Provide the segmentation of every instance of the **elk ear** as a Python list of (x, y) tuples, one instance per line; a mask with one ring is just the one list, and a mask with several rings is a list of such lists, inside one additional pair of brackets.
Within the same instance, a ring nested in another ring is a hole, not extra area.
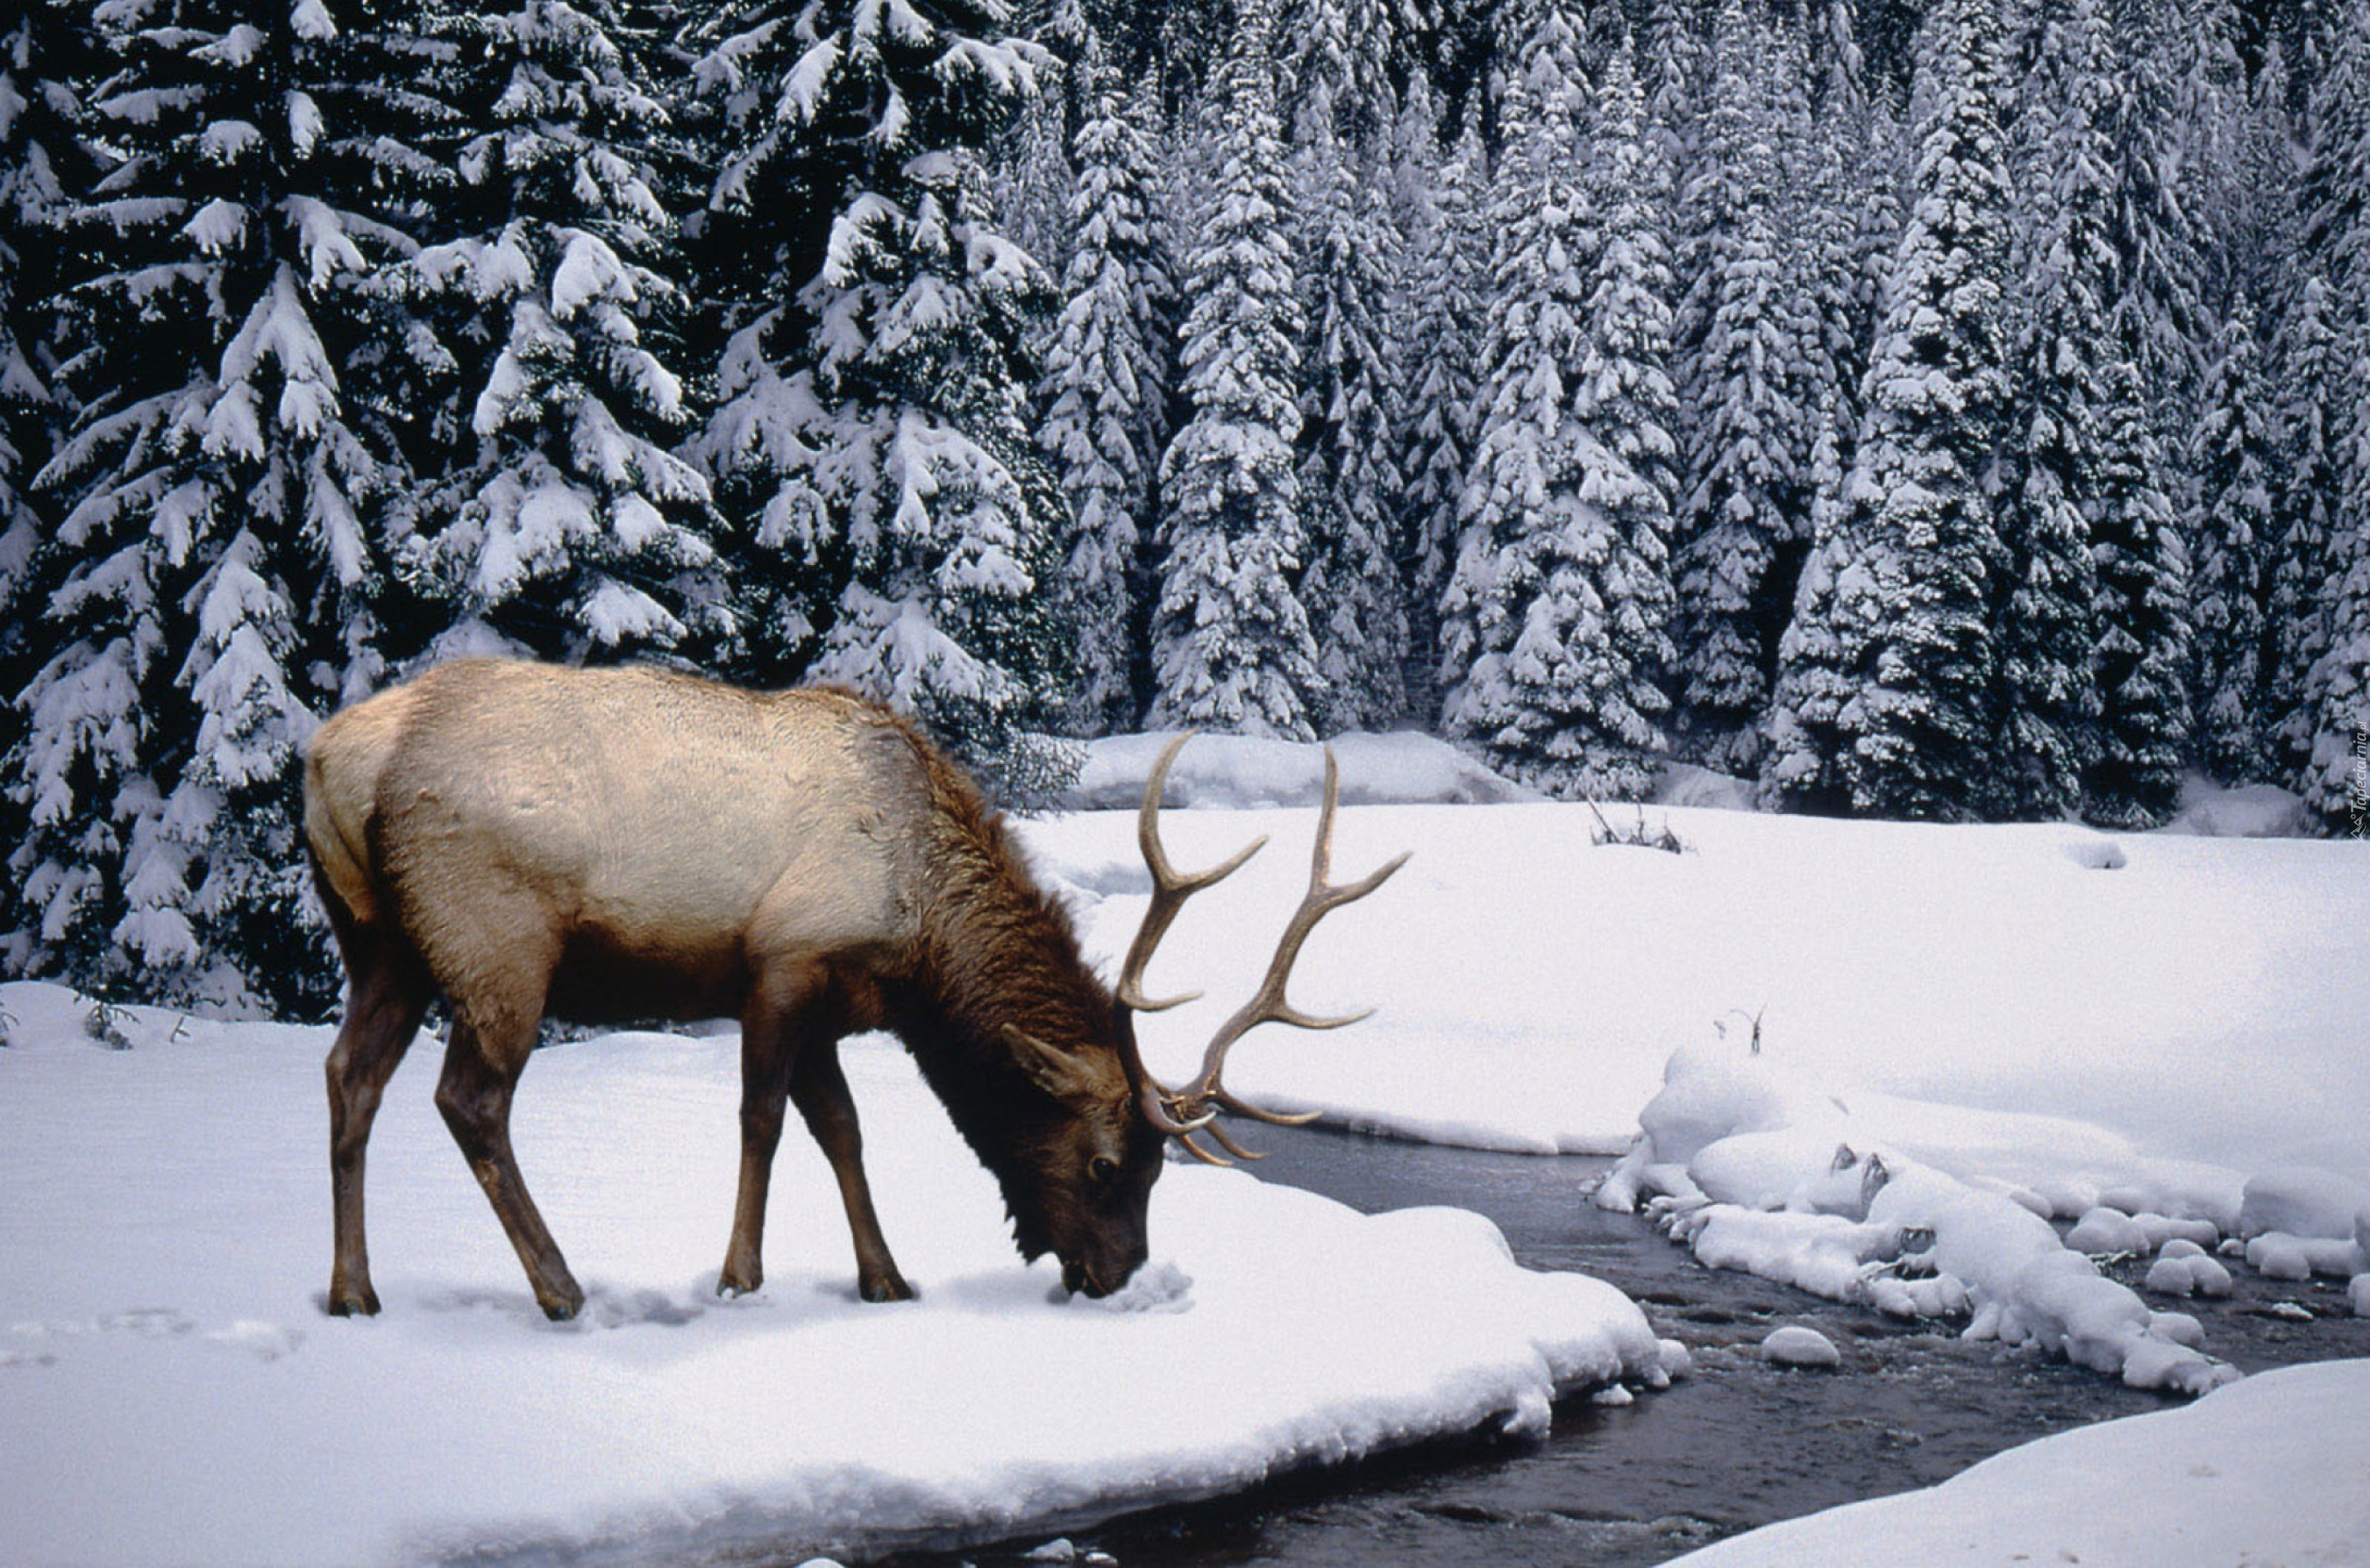
[(1098, 1087), (1096, 1077), (1085, 1060), (1072, 1053), (1061, 1050), (1013, 1024), (1005, 1025), (1004, 1035), (1012, 1048), (1015, 1061), (1031, 1080), (1053, 1098), (1067, 1103), (1091, 1100)]

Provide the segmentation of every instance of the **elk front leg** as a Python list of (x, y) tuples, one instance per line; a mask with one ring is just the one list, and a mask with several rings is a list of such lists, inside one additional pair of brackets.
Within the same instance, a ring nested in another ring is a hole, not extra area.
[(508, 1125), (515, 1084), (535, 1040), (537, 1014), (511, 1012), (492, 1013), (488, 1027), (456, 1014), (436, 1096), (438, 1107), (489, 1200), (521, 1261), (540, 1307), (553, 1322), (572, 1319), (585, 1299), (526, 1189), (512, 1150)]
[(329, 1108), (333, 1199), (334, 1261), (326, 1310), (333, 1315), (375, 1314), (381, 1308), (371, 1281), (364, 1222), (364, 1173), (367, 1144), (385, 1086), (410, 1045), (426, 1008), (429, 989), (413, 966), (368, 933), (340, 929), (351, 980), (347, 1014), (325, 1067)]
[(742, 1017), (742, 1156), (734, 1216), (727, 1254), (717, 1286), (719, 1295), (735, 1296), (754, 1292), (763, 1283), (762, 1247), (771, 1169), (784, 1125), (791, 1064), (797, 1051), (797, 1036), (812, 1027), (823, 989), (823, 977), (812, 969), (798, 968), (761, 977), (754, 986)]
[(867, 1301), (882, 1302), (913, 1299), (915, 1293), (899, 1272), (881, 1232), (861, 1162), (861, 1138), (856, 1109), (837, 1058), (838, 1037), (834, 1034), (810, 1039), (797, 1056), (790, 1082), (790, 1095), (834, 1170), (852, 1234), (858, 1272), (859, 1295)]

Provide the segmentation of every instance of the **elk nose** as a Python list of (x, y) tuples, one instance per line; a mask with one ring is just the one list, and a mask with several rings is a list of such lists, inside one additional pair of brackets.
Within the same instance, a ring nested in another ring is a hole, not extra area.
[(1063, 1265), (1062, 1276), (1064, 1288), (1074, 1294), (1083, 1294), (1091, 1299), (1100, 1299), (1110, 1294), (1110, 1287), (1103, 1284), (1087, 1265), (1076, 1261), (1065, 1260)]

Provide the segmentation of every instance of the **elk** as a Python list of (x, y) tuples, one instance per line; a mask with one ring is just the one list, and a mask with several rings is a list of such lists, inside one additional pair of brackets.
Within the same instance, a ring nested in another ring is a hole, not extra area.
[(1235, 1097), (1221, 1076), (1232, 1043), (1263, 1021), (1329, 1029), (1357, 1021), (1305, 1015), (1284, 999), (1299, 947), (1321, 916), (1379, 887), (1406, 856), (1348, 886), (1329, 880), (1337, 781), (1330, 750), (1309, 887), (1254, 996), (1216, 1031), (1192, 1083), (1172, 1089), (1145, 1069), (1133, 1018), (1191, 1000), (1146, 998), (1144, 970), (1185, 899), (1234, 872), (1265, 839), (1207, 871), (1180, 876), (1158, 839), (1159, 796), (1184, 735), (1169, 743), (1146, 784), (1138, 838), (1155, 883), (1151, 906), (1111, 988), (1085, 963), (1065, 910), (1033, 881), (1001, 818), (915, 728), (891, 711), (838, 690), (748, 691), (648, 668), (582, 670), (494, 659), (446, 662), (341, 712), (318, 729), (305, 754), (305, 828), (315, 876), (348, 976), (347, 1013), (328, 1059), (334, 1238), (330, 1313), (376, 1313), (363, 1226), (364, 1151), (385, 1086), (439, 995), (452, 1020), (435, 1102), (518, 1254), (539, 1306), (555, 1321), (574, 1316), (584, 1299), (523, 1184), (508, 1133), (513, 1091), (546, 1016), (579, 1024), (738, 1017), (742, 1042), (742, 1160), (719, 1294), (757, 1289), (770, 1167), (791, 1104), (830, 1162), (852, 1232), (861, 1298), (880, 1302), (913, 1297), (881, 1234), (863, 1168), (857, 1116), (836, 1055), (843, 1036), (884, 1026), (900, 1036), (970, 1148), (997, 1180), (1023, 1259), (1055, 1254), (1067, 1289), (1099, 1297), (1120, 1288), (1147, 1256), (1146, 1206), (1168, 1139), (1212, 1163), (1248, 1153), (1217, 1124), (1220, 1114), (1295, 1124)]

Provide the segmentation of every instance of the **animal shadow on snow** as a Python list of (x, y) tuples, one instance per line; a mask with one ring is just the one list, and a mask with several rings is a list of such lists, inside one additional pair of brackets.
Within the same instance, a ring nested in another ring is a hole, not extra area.
[[(530, 1291), (480, 1288), (466, 1288), (427, 1292), (417, 1299), (415, 1305), (432, 1313), (491, 1315), (512, 1320), (525, 1327), (579, 1333), (647, 1326), (680, 1328), (705, 1316), (708, 1304), (691, 1296), (651, 1289), (618, 1289), (595, 1284), (587, 1286), (585, 1303), (574, 1319), (558, 1324), (549, 1322)], [(325, 1292), (316, 1299), (326, 1312), (327, 1297)]]

